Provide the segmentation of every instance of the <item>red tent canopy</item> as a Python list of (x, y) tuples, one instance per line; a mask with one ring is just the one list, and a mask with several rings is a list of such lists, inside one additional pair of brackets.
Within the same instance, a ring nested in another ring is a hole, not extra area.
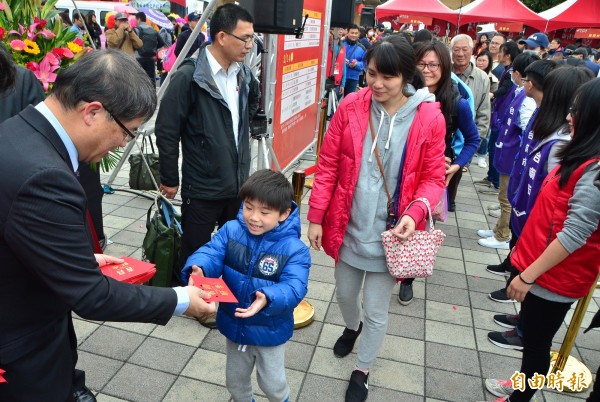
[(460, 11), (460, 25), (475, 22), (519, 22), (536, 28), (543, 32), (546, 25), (546, 20), (528, 8), (518, 0), (477, 0), (464, 7)]
[(568, 0), (550, 9), (539, 14), (548, 21), (546, 31), (552, 31), (565, 28), (579, 28), (600, 27), (600, 1), (596, 0)]
[(376, 7), (376, 18), (378, 19), (382, 17), (402, 15), (415, 16), (421, 16), (440, 19), (451, 22), (456, 21), (456, 12), (448, 7), (438, 0), (421, 0), (417, 1), (413, 0), (391, 0), (384, 4)]

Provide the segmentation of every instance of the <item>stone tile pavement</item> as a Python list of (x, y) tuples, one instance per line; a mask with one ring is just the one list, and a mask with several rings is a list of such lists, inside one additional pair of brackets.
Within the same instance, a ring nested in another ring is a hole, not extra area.
[[(472, 182), (483, 177), (485, 171), (473, 165), (470, 172), (465, 174), (460, 187), (456, 213), (450, 213), (447, 223), (438, 225), (448, 236), (438, 256), (433, 276), (425, 280), (417, 280), (414, 285), (415, 300), (405, 308), (396, 301), (397, 286), (391, 299), (389, 326), (383, 348), (371, 371), (369, 402), (407, 401), (481, 401), (494, 399), (485, 391), (483, 380), (488, 377), (507, 378), (520, 367), (520, 352), (498, 348), (487, 340), (487, 331), (502, 329), (491, 320), (494, 313), (515, 313), (519, 305), (495, 303), (486, 295), (504, 284), (502, 278), (484, 271), (486, 264), (498, 263), (506, 252), (483, 248), (476, 244), (477, 229), (492, 228), (496, 220), (485, 215), (486, 207), (496, 201), (494, 196), (479, 194)], [(225, 387), (225, 340), (217, 330), (208, 330), (189, 318), (175, 317), (164, 327), (151, 324), (96, 322), (75, 318), (79, 347), (79, 368), (86, 370), (87, 385), (97, 393), (99, 402), (131, 401), (150, 402), (229, 401), (230, 397)], [(286, 369), (291, 391), (290, 401), (342, 401), (356, 354), (340, 359), (333, 357), (332, 346), (343, 329), (343, 322), (334, 294), (333, 261), (323, 253), (311, 251), (313, 259), (307, 300), (315, 307), (315, 321), (308, 327), (297, 330), (287, 346)], [(118, 191), (104, 197), (105, 230), (111, 241), (105, 253), (119, 256), (126, 255), (141, 258), (141, 245), (145, 232), (146, 213), (152, 201), (132, 193)], [(594, 330), (584, 335), (581, 330), (572, 354), (583, 361), (594, 373), (600, 364), (600, 330)], [(583, 401), (589, 394), (561, 394), (544, 390), (543, 396), (547, 402)], [(118, 190), (127, 190), (128, 164), (124, 165), (112, 187)], [(583, 324), (584, 329), (600, 306), (600, 292), (596, 291)], [(306, 216), (309, 190), (302, 201), (303, 234), (307, 227)], [(567, 328), (568, 320), (557, 334), (555, 348), (559, 348)], [(258, 402), (266, 401), (255, 382)]]

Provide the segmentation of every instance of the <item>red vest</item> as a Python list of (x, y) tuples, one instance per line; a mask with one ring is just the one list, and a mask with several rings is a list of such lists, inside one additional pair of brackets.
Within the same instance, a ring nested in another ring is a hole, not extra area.
[[(597, 158), (584, 163), (572, 173), (569, 179), (563, 188), (559, 188), (558, 184), (560, 177), (558, 171), (560, 164), (548, 174), (543, 184), (534, 206), (521, 235), (510, 257), (512, 263), (519, 271), (523, 271), (533, 263), (545, 250), (563, 228), (569, 208), (568, 202), (573, 195), (575, 186), (583, 174), (586, 167), (592, 163), (597, 163)], [(579, 298), (585, 296), (596, 281), (600, 268), (600, 229), (597, 228), (587, 240), (585, 244), (538, 278), (536, 282), (542, 287), (561, 295), (574, 298)]]
[[(345, 64), (345, 47), (342, 41), (340, 39), (340, 49), (335, 60), (333, 60), (333, 55), (332, 44), (329, 44), (327, 59), (326, 69), (326, 77), (334, 76), (335, 86), (340, 86), (343, 76)], [(335, 63), (335, 66), (332, 64)]]

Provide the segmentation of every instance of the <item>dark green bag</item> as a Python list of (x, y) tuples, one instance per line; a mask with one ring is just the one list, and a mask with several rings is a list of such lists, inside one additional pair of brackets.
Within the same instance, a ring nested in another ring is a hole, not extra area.
[(177, 284), (180, 280), (179, 275), (179, 255), (182, 235), (181, 220), (180, 214), (176, 212), (172, 204), (161, 197), (155, 198), (155, 204), (149, 208), (147, 215), (147, 232), (143, 242), (143, 259), (156, 265), (157, 272), (150, 282), (151, 286), (168, 287), (172, 286), (173, 278)]
[[(131, 154), (128, 159), (130, 164), (129, 181), (130, 188), (136, 190), (158, 190), (157, 185), (160, 185), (159, 161), (159, 157), (155, 150), (151, 139), (147, 139), (144, 135), (141, 148), (141, 153)], [(156, 185), (153, 183), (152, 178), (142, 158), (145, 158), (152, 173)], [(147, 148), (146, 141), (150, 142), (152, 153), (147, 153), (145, 152)]]

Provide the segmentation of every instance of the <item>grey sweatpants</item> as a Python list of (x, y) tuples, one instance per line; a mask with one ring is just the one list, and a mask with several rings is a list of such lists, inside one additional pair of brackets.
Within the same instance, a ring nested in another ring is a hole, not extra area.
[(360, 337), (356, 367), (362, 369), (369, 369), (379, 352), (387, 330), (389, 305), (390, 299), (396, 280), (387, 272), (369, 272), (354, 267), (340, 260), (335, 268), (336, 290), (336, 297), (347, 328), (354, 330), (358, 329), (361, 319), (361, 287), (363, 288), (362, 295), (362, 310), (364, 317), (363, 328)]
[(255, 365), (256, 367), (258, 385), (265, 394), (270, 402), (280, 402), (287, 401), (289, 397), (289, 389), (286, 378), (284, 362), (285, 354), (285, 344), (273, 347), (244, 345), (238, 345), (226, 339), (226, 386), (235, 402), (252, 402), (253, 398), (251, 375)]

